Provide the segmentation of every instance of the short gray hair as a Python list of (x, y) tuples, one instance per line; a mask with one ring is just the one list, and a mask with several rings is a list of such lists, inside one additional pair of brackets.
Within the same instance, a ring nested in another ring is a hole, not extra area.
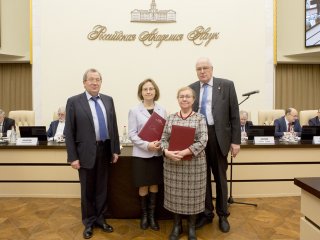
[(66, 110), (65, 106), (60, 106), (58, 109), (58, 114), (59, 112), (62, 113), (60, 112), (65, 113), (66, 111)]
[(244, 110), (240, 110), (239, 113), (240, 116), (245, 115), (246, 115), (247, 118), (248, 116), (248, 112)]
[(90, 72), (95, 72), (99, 74), (101, 80), (102, 80), (102, 76), (100, 72), (96, 69), (92, 68), (91, 68), (87, 70), (86, 70), (83, 76), (83, 81), (86, 81), (87, 79), (87, 74)]

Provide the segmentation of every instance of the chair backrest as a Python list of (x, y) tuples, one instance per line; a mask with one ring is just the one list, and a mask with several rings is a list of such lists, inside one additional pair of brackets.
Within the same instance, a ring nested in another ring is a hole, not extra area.
[(274, 120), (281, 117), (285, 115), (285, 110), (283, 109), (275, 109), (271, 110), (262, 110), (258, 111), (258, 125), (274, 125)]
[(248, 119), (246, 120), (251, 121), (251, 112), (250, 111), (246, 111), (248, 112)]
[(56, 110), (53, 114), (53, 121), (60, 119), (58, 117), (58, 112)]
[(10, 111), (8, 115), (8, 117), (14, 119), (15, 121), (17, 131), (19, 128), (19, 126), (34, 126), (35, 124), (35, 113), (34, 111), (24, 110), (17, 110), (15, 111)]
[(316, 117), (317, 115), (318, 110), (301, 110), (299, 114), (299, 118), (301, 126), (306, 125), (308, 125), (308, 121), (312, 118)]

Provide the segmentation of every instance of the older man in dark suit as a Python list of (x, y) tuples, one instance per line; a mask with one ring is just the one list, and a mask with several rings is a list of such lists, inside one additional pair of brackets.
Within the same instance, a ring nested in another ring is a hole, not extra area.
[(93, 227), (97, 226), (106, 232), (112, 232), (113, 228), (105, 222), (104, 216), (107, 208), (107, 191), (109, 163), (116, 163), (120, 152), (120, 148), (117, 124), (116, 115), (113, 100), (110, 96), (99, 93), (101, 87), (102, 79), (101, 74), (95, 69), (88, 69), (83, 76), (83, 81), (85, 92), (68, 99), (66, 109), (66, 125), (65, 129), (68, 160), (73, 168), (79, 170), (79, 175), (81, 187), (81, 201), (82, 221), (85, 226), (83, 237), (86, 239), (91, 238), (93, 234)]
[(62, 107), (59, 107), (57, 114), (58, 120), (52, 121), (47, 132), (47, 137), (48, 135), (49, 140), (55, 140), (55, 139), (60, 137), (64, 137), (65, 118), (65, 107), (61, 106)]
[(198, 228), (204, 225), (212, 222), (214, 209), (212, 201), (211, 175), (212, 170), (216, 184), (216, 212), (219, 217), (219, 227), (222, 232), (229, 232), (230, 226), (227, 217), (229, 216), (228, 205), (228, 191), (226, 171), (228, 167), (227, 157), (229, 150), (235, 158), (240, 150), (241, 136), (239, 110), (237, 96), (233, 82), (225, 79), (213, 77), (213, 67), (211, 61), (207, 58), (200, 58), (196, 64), (196, 70), (199, 80), (189, 86), (196, 92), (196, 99), (193, 105), (193, 110), (198, 111), (206, 116), (208, 127), (208, 142), (206, 148), (207, 170), (207, 185), (205, 207), (205, 211), (198, 218), (196, 227)]
[(317, 114), (317, 116), (313, 118), (310, 119), (308, 123), (309, 123), (309, 126), (320, 126), (320, 109), (319, 107)]
[(241, 131), (241, 135), (243, 132), (246, 137), (247, 135), (246, 133), (247, 131), (250, 127), (250, 126), (254, 126), (253, 125), (252, 121), (249, 121), (248, 118), (248, 112), (243, 110), (242, 109), (239, 113), (240, 117), (240, 123)]
[(298, 112), (296, 109), (292, 108), (289, 108), (285, 110), (285, 116), (282, 117), (277, 119), (274, 121), (275, 129), (275, 137), (281, 138), (282, 137), (285, 135), (289, 134), (291, 132), (295, 132), (297, 136), (300, 136), (301, 134), (301, 127), (300, 123), (298, 119)]
[(7, 131), (12, 129), (13, 126), (15, 129), (15, 120), (10, 118), (5, 117), (5, 113), (1, 108), (0, 110), (0, 132), (2, 136), (6, 136)]

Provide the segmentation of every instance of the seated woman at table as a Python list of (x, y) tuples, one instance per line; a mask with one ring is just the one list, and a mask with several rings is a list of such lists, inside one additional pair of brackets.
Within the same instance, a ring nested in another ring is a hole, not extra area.
[[(174, 213), (174, 221), (173, 228), (169, 237), (170, 240), (178, 239), (182, 231), (181, 215), (188, 215), (188, 231), (189, 239), (196, 239), (195, 223), (196, 219), (196, 215), (204, 211), (205, 207), (206, 179), (207, 174), (205, 148), (208, 140), (207, 131), (207, 126), (205, 118), (202, 114), (193, 112), (192, 107), (195, 100), (195, 92), (189, 87), (185, 87), (178, 90), (177, 97), (180, 108), (179, 112), (169, 115), (164, 129), (161, 141), (164, 154), (164, 207)], [(168, 151), (172, 128), (172, 125), (177, 125), (195, 128), (194, 142), (188, 148), (177, 151)], [(192, 155), (191, 160), (183, 160), (184, 156)]]
[(151, 116), (152, 113), (155, 112), (164, 118), (166, 118), (166, 110), (155, 102), (160, 98), (160, 92), (156, 83), (151, 79), (146, 79), (138, 85), (138, 97), (141, 102), (129, 111), (128, 122), (128, 135), (133, 144), (133, 171), (134, 183), (136, 187), (139, 187), (139, 191), (141, 210), (141, 214), (140, 229), (146, 229), (150, 226), (151, 229), (156, 230), (160, 229), (155, 217), (156, 200), (158, 189), (158, 184), (163, 184), (163, 159), (160, 144), (160, 140), (151, 142), (142, 139), (137, 135)]

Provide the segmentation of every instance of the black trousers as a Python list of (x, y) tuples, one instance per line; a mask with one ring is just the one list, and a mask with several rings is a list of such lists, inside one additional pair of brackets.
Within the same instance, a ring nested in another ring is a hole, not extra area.
[(228, 207), (228, 197), (227, 174), (227, 170), (228, 166), (227, 157), (223, 155), (219, 146), (216, 135), (214, 126), (208, 126), (208, 140), (207, 145), (205, 151), (206, 151), (207, 169), (207, 181), (206, 190), (205, 207), (204, 216), (209, 218), (213, 218), (214, 214), (213, 215), (214, 207), (212, 201), (211, 175), (211, 171), (215, 179), (216, 187), (216, 213), (220, 216), (229, 216)]
[(104, 215), (107, 209), (107, 196), (108, 174), (109, 165), (111, 158), (110, 141), (108, 140), (104, 142), (97, 143), (96, 159), (94, 167), (91, 169), (79, 168), (79, 174), (81, 189), (81, 204), (82, 220), (83, 224), (87, 227), (92, 226), (96, 223), (101, 224), (104, 222)]

